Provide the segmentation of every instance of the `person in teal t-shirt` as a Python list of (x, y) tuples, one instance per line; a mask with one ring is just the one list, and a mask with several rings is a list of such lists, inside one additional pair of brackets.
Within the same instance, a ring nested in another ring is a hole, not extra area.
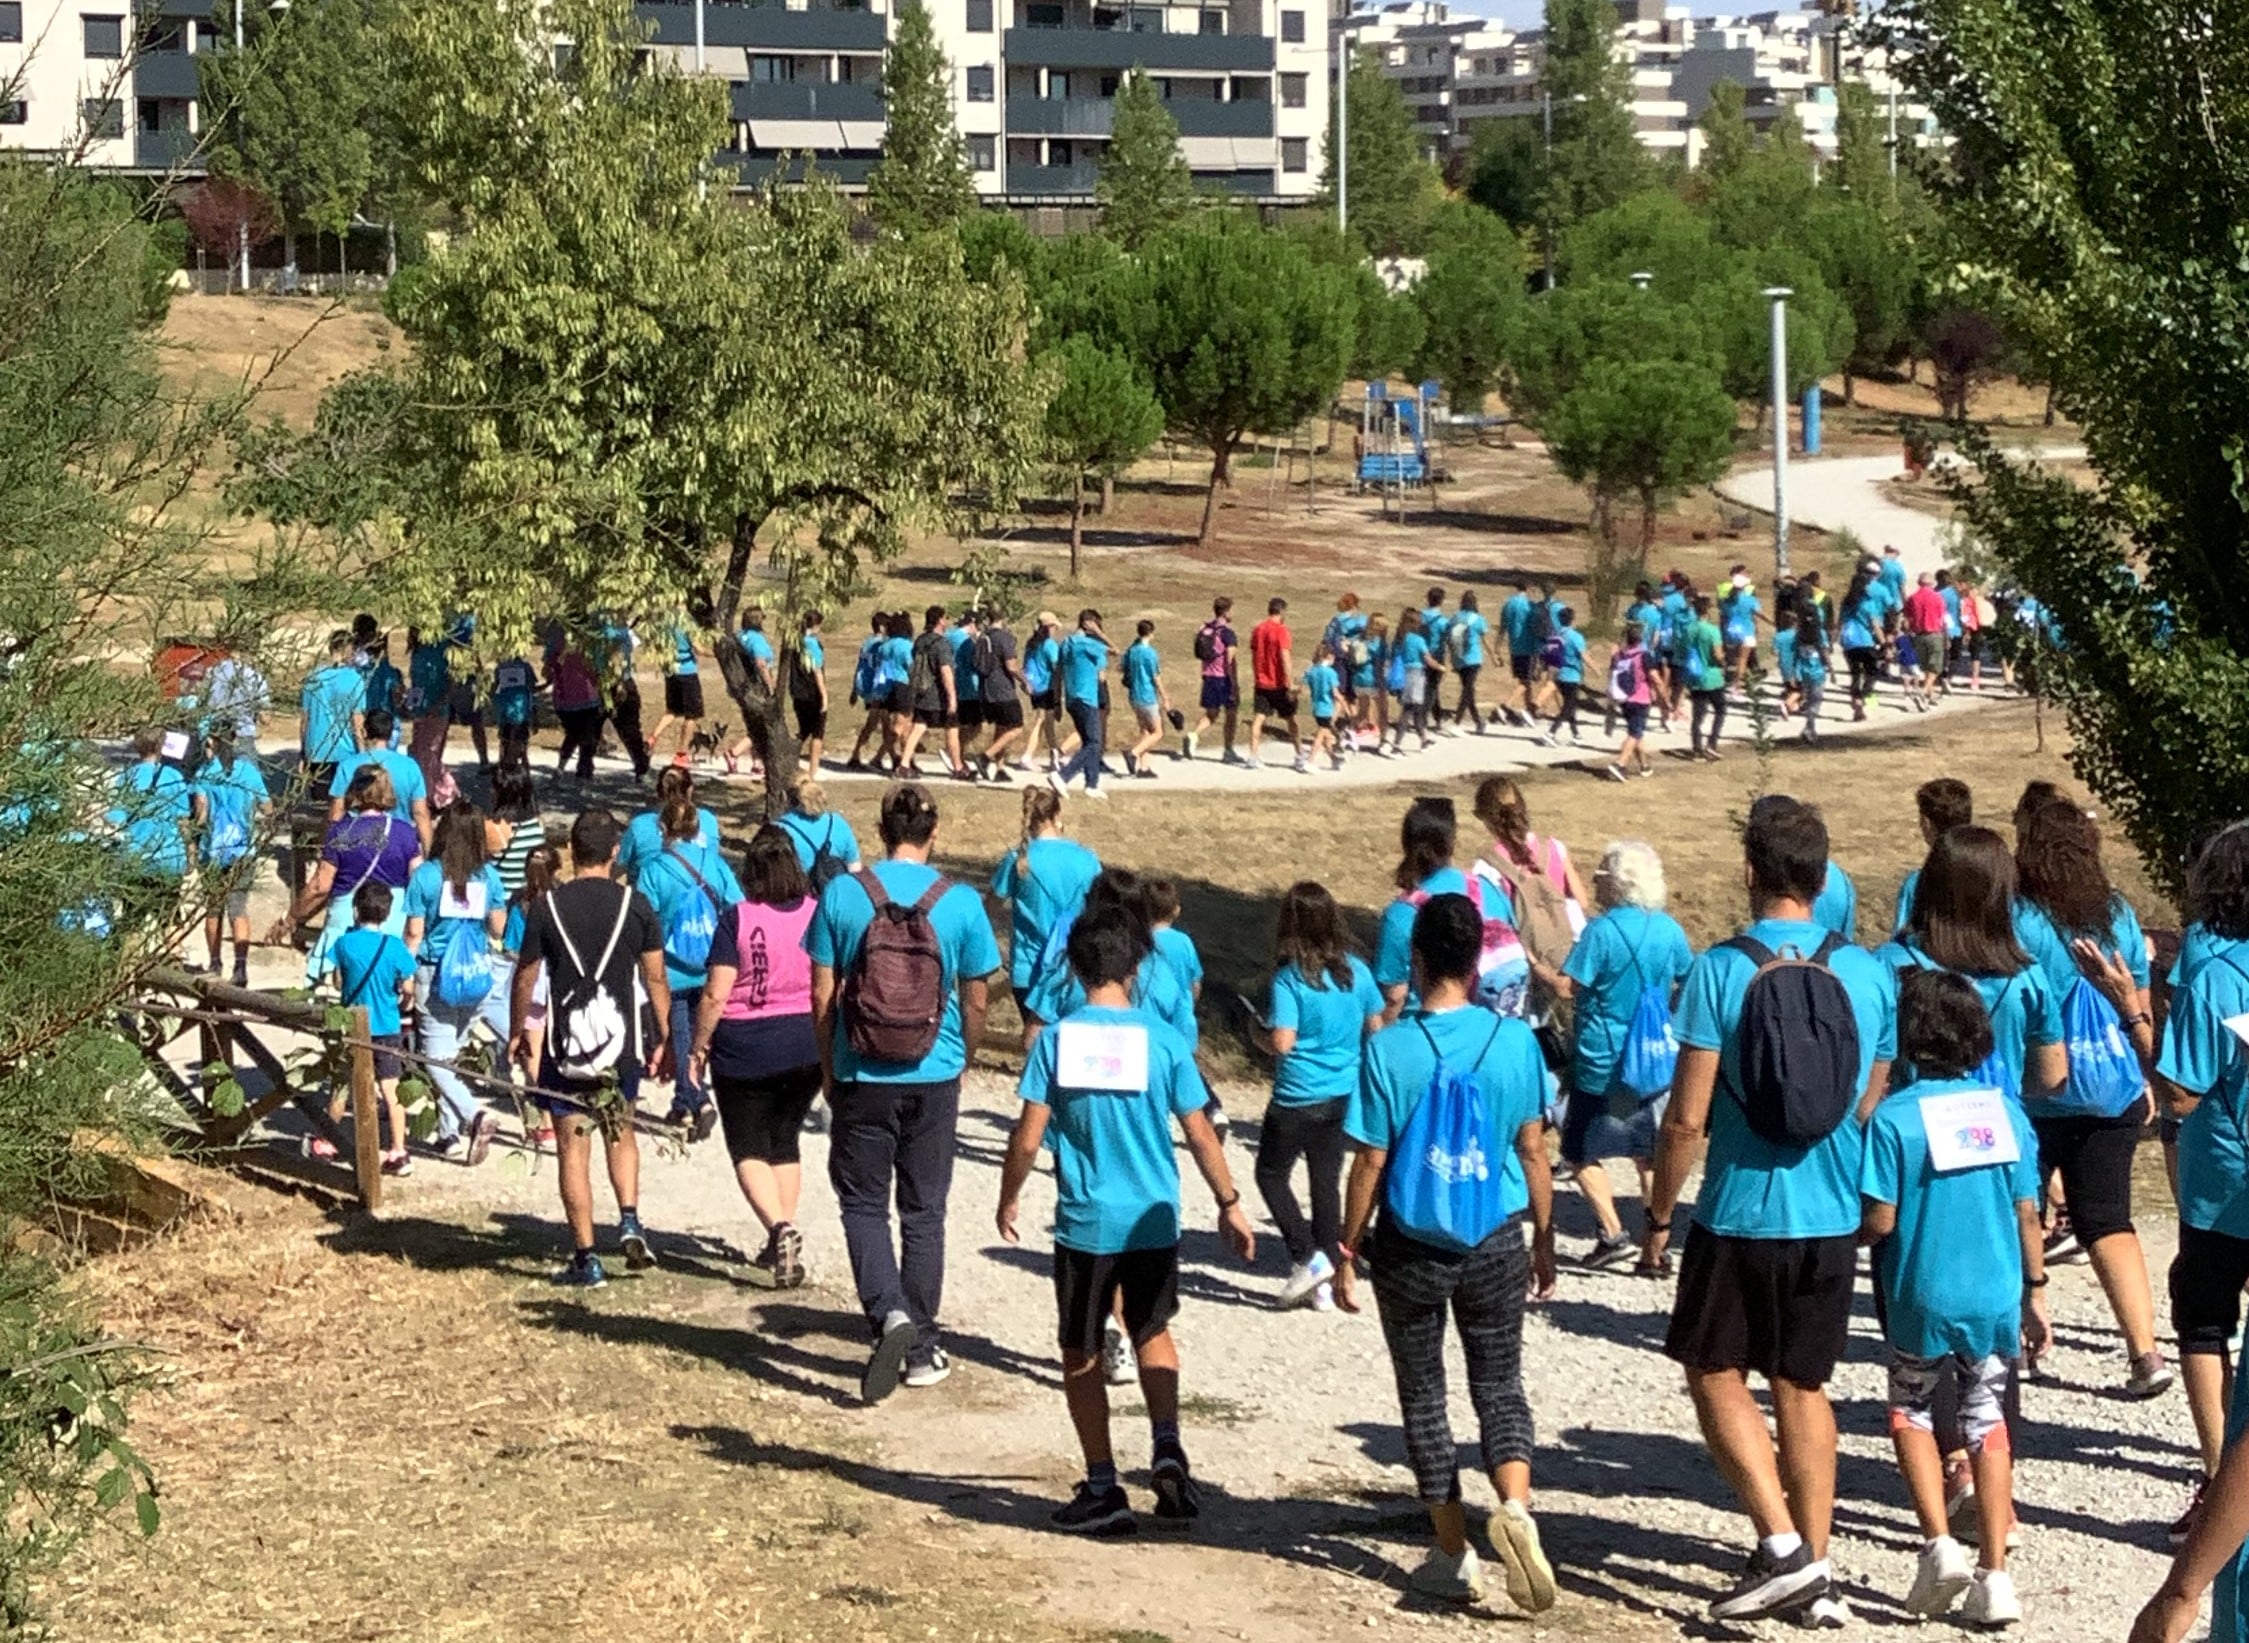
[(364, 675), (351, 664), (352, 640), (348, 631), (338, 630), (331, 636), (329, 663), (307, 675), (300, 690), (300, 757), (312, 780), (324, 783), (338, 762), (360, 747), (360, 718), (366, 703)]
[(1156, 774), (1148, 762), (1148, 756), (1164, 741), (1166, 715), (1170, 710), (1169, 694), (1162, 680), (1160, 656), (1152, 641), (1157, 626), (1151, 619), (1137, 621), (1135, 642), (1124, 651), (1120, 666), (1128, 702), (1135, 716), (1137, 736), (1124, 755), (1127, 774), (1141, 778), (1153, 778)]
[(141, 875), (174, 887), (186, 876), (193, 799), (189, 785), (178, 769), (162, 761), (164, 733), (152, 728), (137, 732), (134, 741), (135, 762), (117, 776), (108, 820), (122, 838), (127, 855)]
[(1019, 1084), (1024, 1104), (1005, 1157), (996, 1220), (1003, 1241), (1018, 1242), (1019, 1198), (1045, 1149), (1055, 1155), (1054, 1274), (1065, 1397), (1081, 1441), (1086, 1476), (1052, 1521), (1062, 1531), (1112, 1535), (1133, 1526), (1133, 1510), (1120, 1484), (1110, 1439), (1108, 1389), (1100, 1370), (1105, 1334), (1115, 1313), (1133, 1344), (1152, 1431), (1151, 1474), (1158, 1520), (1185, 1527), (1199, 1514), (1199, 1499), (1180, 1432), (1180, 1357), (1169, 1326), (1178, 1309), (1181, 1194), (1172, 1130), (1175, 1120), (1219, 1209), (1220, 1233), (1231, 1250), (1246, 1263), (1254, 1254), (1254, 1235), (1231, 1179), (1222, 1143), (1203, 1111), (1203, 1087), (1184, 1041), (1131, 1002), (1130, 982), (1154, 952), (1149, 928), (1129, 907), (1113, 904), (1089, 910), (1072, 928), (1066, 955), (1087, 1002), (1038, 1038)]
[[(1679, 1060), (1659, 1142), (1642, 1261), (1660, 1267), (1667, 1259), (1672, 1220), (1706, 1130), (1708, 1152), (1664, 1350), (1683, 1366), (1701, 1428), (1745, 1503), (1785, 1500), (1781, 1478), (1822, 1480), (1795, 1498), (1830, 1501), (1836, 1458), (1826, 1386), (1847, 1344), (1857, 1261), (1864, 1132), (1853, 1110), (1817, 1141), (1784, 1144), (1752, 1127), (1744, 1069), (1743, 1015), (1752, 984), (1768, 957), (1822, 962), (1846, 999), (1856, 1055), (1844, 1073), (1860, 1100), (1884, 1085), (1896, 1048), (1895, 978), (1874, 955), (1842, 943), (1812, 916), (1828, 867), (1828, 832), (1816, 808), (1775, 794), (1752, 805), (1743, 837), (1753, 921), (1740, 939), (1714, 947), (1689, 972), (1678, 1011)], [(1799, 1608), (1828, 1596), (1830, 1512), (1816, 1507), (1801, 1517), (1759, 1522), (1761, 1539), (1741, 1577), (1711, 1608), (1716, 1620), (1746, 1620)], [(1780, 1410), (1777, 1455), (1747, 1378), (1763, 1375)]]
[[(1339, 1257), (1345, 1107), (1357, 1088), (1363, 1042), (1381, 1027), (1385, 1005), (1368, 966), (1350, 950), (1340, 910), (1326, 887), (1308, 880), (1289, 887), (1280, 904), (1274, 979), (1258, 1042), (1275, 1060), (1271, 1100), (1261, 1126), (1256, 1167), (1257, 1185), (1290, 1254), (1291, 1271), (1279, 1297), (1281, 1306), (1333, 1307), (1332, 1280)], [(1310, 1218), (1298, 1202), (1290, 1180), (1299, 1158), (1308, 1166)]]
[(1557, 746), (1560, 731), (1566, 724), (1572, 746), (1580, 744), (1578, 712), (1588, 654), (1588, 643), (1577, 625), (1575, 611), (1566, 605), (1556, 605), (1553, 612), (1557, 627), (1553, 642), (1559, 650), (1552, 673), (1559, 693), (1560, 705), (1545, 733), (1538, 739), (1546, 746)]
[(213, 732), (191, 793), (199, 830), (198, 854), (210, 900), (205, 918), (205, 934), (211, 972), (218, 972), (223, 932), (231, 934), (234, 950), (233, 978), (235, 986), (248, 986), (247, 963), (252, 934), (249, 919), (249, 890), (256, 863), (260, 825), (272, 810), (269, 786), (256, 759), (240, 752), (230, 725)]
[[(1900, 1056), (1919, 1070), (1917, 1080), (1885, 1097), (1868, 1122), (1862, 1175), (1863, 1237), (1873, 1245), (1883, 1331), (1889, 1348), (1889, 1427), (1925, 1543), (1905, 1609), (1924, 1618), (1945, 1614), (1964, 1595), (1963, 1616), (1971, 1625), (1990, 1627), (2020, 1621), (2022, 1610), (2006, 1565), (2006, 1543), (2014, 1525), (2011, 1448), (2005, 1428), (2005, 1400), (2015, 1357), (2044, 1350), (2051, 1334), (2045, 1297), (2036, 1143), (2020, 1107), (1972, 1074), (1994, 1052), (1990, 1024), (1976, 990), (1963, 976), (1919, 969), (1901, 981), (1898, 1015)], [(1957, 1422), (1971, 1459), (1981, 1555), (1976, 1569), (1951, 1531), (1944, 1460), (1935, 1430), (1936, 1395), (1948, 1379), (1957, 1385)]]
[[(394, 1145), (380, 1155), (383, 1173), (403, 1176), (412, 1172), (408, 1127), (398, 1091), (403, 1066), (398, 1053), (403, 1047), (402, 1008), (414, 995), (415, 960), (403, 940), (382, 928), (392, 913), (392, 892), (386, 884), (362, 882), (352, 900), (353, 927), (337, 940), (330, 955), (338, 973), (341, 1007), (365, 1009), (380, 1107), (388, 1119)], [(340, 1085), (331, 1091), (328, 1113), (331, 1124), (342, 1121), (349, 1092)], [(317, 1157), (334, 1157), (334, 1147), (316, 1136), (308, 1142), (308, 1152)]]
[(1724, 641), (1719, 628), (1711, 619), (1713, 605), (1706, 594), (1694, 598), (1694, 621), (1685, 629), (1681, 651), (1681, 665), (1692, 704), (1690, 728), (1691, 756), (1715, 761), (1727, 711)]
[(1323, 644), (1316, 649), (1313, 661), (1302, 676), (1308, 710), (1314, 719), (1315, 733), (1311, 751), (1315, 756), (1324, 750), (1330, 758), (1332, 768), (1341, 769), (1344, 742), (1340, 740), (1336, 722), (1341, 703), (1343, 679), (1336, 665), (1336, 657), (1327, 645)]
[(1055, 929), (1073, 918), (1102, 866), (1097, 856), (1085, 846), (1062, 836), (1061, 799), (1050, 787), (1036, 786), (1026, 789), (1022, 801), (1024, 841), (1001, 861), (993, 878), (992, 893), (1011, 906), (1008, 978), (1019, 1012), (1026, 1009), (1039, 958)]

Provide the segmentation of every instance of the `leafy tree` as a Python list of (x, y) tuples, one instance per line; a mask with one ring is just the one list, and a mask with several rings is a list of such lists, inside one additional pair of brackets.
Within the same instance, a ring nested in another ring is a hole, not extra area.
[(1765, 144), (1740, 159), (1731, 171), (1715, 180), (1707, 192), (1715, 235), (1723, 243), (1748, 250), (1790, 242), (1811, 205), (1816, 189), (1810, 152), (1793, 110), (1785, 109), (1775, 119)]
[(1873, 207), (1890, 203), (1897, 192), (1891, 177), (1886, 119), (1871, 88), (1861, 81), (1845, 79), (1837, 87), (1836, 135), (1838, 155), (1823, 179), (1829, 188)]
[(1675, 361), (1717, 370), (1723, 355), (1707, 331), (1707, 318), (1699, 305), (1655, 291), (1638, 291), (1620, 279), (1574, 277), (1571, 282), (1526, 303), (1516, 345), (1507, 360), (1505, 389), (1510, 407), (1538, 427), (1580, 383), (1594, 362)]
[[(1605, 620), (1619, 596), (1645, 576), (1660, 508), (1685, 488), (1711, 482), (1724, 473), (1731, 460), (1736, 411), (1722, 384), (1708, 364), (1679, 360), (1593, 360), (1577, 383), (1540, 425), (1549, 450), (1564, 475), (1589, 489), (1596, 543), (1589, 571), (1588, 602), (1595, 619)], [(1615, 505), (1628, 498), (1639, 501), (1640, 529), (1630, 549), (1620, 543)]]
[(1974, 394), (2003, 372), (2008, 352), (2006, 335), (1990, 314), (1965, 306), (1949, 306), (1937, 314), (1924, 333), (1923, 342), (1933, 368), (1940, 417), (1964, 423)]
[[(449, 609), (477, 609), (480, 643), (513, 648), (548, 613), (686, 611), (706, 635), (776, 786), (794, 774), (794, 739), (778, 730), (797, 657), (784, 646), (776, 692), (764, 692), (732, 638), (759, 561), (773, 568), (786, 608), (832, 608), (915, 530), (953, 528), (974, 508), (1003, 507), (1042, 455), (1040, 382), (1024, 368), (1025, 302), (1013, 274), (971, 283), (951, 234), (887, 235), (870, 248), (855, 244), (842, 200), (825, 187), (776, 190), (746, 207), (703, 185), (725, 126), (721, 87), (635, 60), (639, 34), (626, 0), (557, 0), (540, 14), (410, 0), (401, 22), (402, 94), (421, 172), (435, 197), (456, 201), (475, 229), (393, 286), (388, 305), (413, 346), (406, 362), (336, 389), (392, 401), (393, 422), (363, 440), (389, 482), (374, 525), (399, 544), (391, 571), (394, 609), (427, 622)], [(576, 43), (563, 76), (542, 44), (550, 27)], [(314, 478), (320, 454), (310, 441), (295, 454)], [(278, 452), (262, 468), (286, 476), (292, 465)]]
[[(274, 202), (281, 216), (287, 270), (297, 272), (297, 232), (304, 227), (342, 235), (373, 186), (374, 129), (380, 114), (369, 98), (378, 89), (368, 66), (374, 54), (361, 0), (299, 0), (281, 13), (253, 6), (245, 12), (247, 51), (198, 55), (204, 107), (218, 116), (204, 142), (213, 174), (245, 180)], [(233, 27), (229, 6), (246, 0), (223, 0), (213, 25), (223, 33)]]
[(924, 3), (900, 6), (897, 29), (886, 56), (883, 83), (886, 125), (882, 153), (868, 180), (868, 201), (879, 222), (897, 233), (921, 233), (954, 223), (976, 210), (976, 194), (953, 113), (952, 71), (936, 38), (932, 16)]
[(1123, 472), (1163, 432), (1163, 410), (1135, 363), (1081, 335), (1067, 338), (1052, 354), (1060, 376), (1046, 410), (1046, 429), (1054, 461), (1069, 477), (1072, 491), (1069, 534), (1070, 574), (1074, 583), (1079, 575), (1086, 478), (1089, 472), (1107, 479)]
[[(35, 1623), (38, 1582), (113, 1508), (130, 1508), (145, 1533), (158, 1527), (153, 1482), (127, 1435), (131, 1395), (148, 1380), (142, 1356), (111, 1338), (16, 1229), (39, 1222), (55, 1202), (103, 1181), (101, 1146), (110, 1137), (153, 1145), (155, 1111), (138, 1052), (116, 1027), (117, 1011), (205, 910), (199, 883), (185, 897), (155, 890), (120, 846), (109, 812), (116, 777), (93, 740), (193, 718), (160, 698), (146, 663), (164, 633), (225, 633), (245, 655), (258, 654), (280, 596), (264, 562), (211, 573), (207, 539), (176, 499), (208, 485), (246, 394), (234, 389), (213, 400), (164, 377), (156, 337), (178, 252), (136, 215), (130, 195), (67, 162), (0, 160), (0, 558), (0, 1039), (0, 1271), (0, 1633)], [(114, 820), (154, 819), (120, 808)]]
[(1148, 285), (1141, 356), (1170, 426), (1210, 449), (1214, 462), (1198, 541), (1211, 540), (1220, 486), (1229, 483), (1233, 448), (1249, 432), (1283, 433), (1330, 403), (1342, 382), (1353, 346), (1356, 304), (1350, 278), (1341, 270), (1320, 265), (1292, 238), (1216, 216), (1192, 222), (1152, 242), (1144, 256)]
[(1557, 233), (1647, 187), (1654, 168), (1638, 139), (1631, 107), (1630, 69), (1614, 51), (1617, 14), (1614, 0), (1546, 0), (1546, 87), (1552, 97), (1553, 144), (1542, 216), (1549, 233)]
[(1452, 203), (1443, 208), (1434, 227), (1424, 276), (1411, 294), (1425, 334), (1412, 359), (1415, 378), (1440, 380), (1455, 407), (1476, 411), (1495, 384), (1525, 307), (1523, 247), (1513, 231), (1497, 217), (1474, 204)]
[(1713, 85), (1706, 110), (1696, 123), (1703, 139), (1698, 172), (1706, 193), (1734, 177), (1747, 164), (1756, 144), (1745, 113), (1746, 100), (1743, 86), (1727, 78)]
[(193, 243), (211, 256), (230, 263), (235, 257), (244, 234), (253, 246), (270, 238), (279, 229), (279, 217), (271, 202), (254, 186), (239, 178), (216, 175), (178, 190), (172, 197)]
[(1475, 120), (1461, 185), (1466, 197), (1521, 232), (1538, 225), (1545, 183), (1543, 137), (1535, 117), (1512, 116)]
[(1951, 239), (1946, 261), (1970, 273), (1960, 297), (2036, 343), (2067, 410), (2082, 428), (2096, 482), (2091, 488), (1969, 438), (1980, 475), (1965, 491), (1966, 517), (2012, 581), (2040, 600), (2059, 625), (2063, 644), (2049, 659), (2047, 683), (2072, 726), (2074, 766), (2129, 830), (2157, 880), (2174, 888), (2202, 837), (2249, 812), (2249, 602), (2241, 572), (2249, 553), (2249, 354), (2240, 340), (2249, 294), (2238, 225), (2249, 160), (2227, 136), (2249, 102), (2249, 11), (2241, 7), (2069, 8), (2032, 17), (1996, 0), (1904, 0), (1893, 21), (1917, 42), (1904, 70), (1913, 97), (1930, 105), (1952, 145), (1928, 173)]
[(1328, 215), (1308, 212), (1285, 222), (1281, 231), (1301, 245), (1316, 263), (1343, 271), (1350, 280), (1355, 303), (1354, 339), (1349, 369), (1350, 374), (1374, 380), (1407, 368), (1422, 346), (1423, 316), (1411, 290), (1395, 290), (1378, 274), (1355, 236), (1346, 235)]
[(1899, 223), (1876, 204), (1852, 195), (1823, 192), (1800, 225), (1799, 238), (1815, 261), (1827, 286), (1839, 297), (1852, 322), (1852, 344), (1843, 365), (1845, 403), (1854, 403), (1858, 376), (1890, 366), (1901, 350), (1908, 329), (1918, 268), (1911, 246), (1904, 240)]
[(1679, 301), (1728, 276), (1737, 258), (1714, 239), (1709, 216), (1676, 193), (1661, 189), (1645, 191), (1580, 222), (1563, 237), (1559, 252), (1561, 270), (1567, 282), (1590, 278), (1628, 279), (1633, 273), (1649, 273), (1652, 290), (1669, 300)]
[(1004, 267), (1036, 287), (1043, 265), (1042, 242), (1033, 237), (1015, 214), (1005, 211), (979, 211), (965, 216), (956, 225), (955, 232), (962, 251), (964, 269), (972, 280), (989, 280)]
[[(1346, 82), (1348, 170), (1345, 180), (1348, 227), (1369, 255), (1379, 258), (1417, 255), (1442, 192), (1441, 180), (1434, 166), (1423, 156), (1421, 135), (1396, 83), (1383, 73), (1380, 58), (1370, 53), (1355, 52)], [(1332, 123), (1324, 145), (1322, 198), (1333, 211), (1336, 181)]]
[(1722, 380), (1732, 397), (1754, 408), (1760, 423), (1771, 402), (1771, 302), (1763, 293), (1774, 286), (1791, 289), (1785, 312), (1787, 344), (1786, 387), (1791, 401), (1840, 367), (1852, 349), (1852, 317), (1807, 257), (1781, 245), (1739, 254), (1725, 278), (1709, 286), (1697, 297), (1709, 335), (1719, 348)]
[(1101, 159), (1095, 192), (1102, 206), (1101, 231), (1128, 250), (1136, 250), (1153, 235), (1175, 224), (1197, 208), (1193, 177), (1179, 145), (1179, 128), (1151, 79), (1137, 65), (1126, 74), (1115, 98), (1111, 140)]

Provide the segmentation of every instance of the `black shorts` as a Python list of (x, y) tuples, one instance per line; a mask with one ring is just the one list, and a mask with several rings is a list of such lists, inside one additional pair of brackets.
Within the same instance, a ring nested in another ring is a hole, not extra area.
[(1202, 710), (1208, 712), (1234, 708), (1238, 705), (1238, 694), (1234, 681), (1229, 678), (1217, 678), (1205, 676), (1202, 680), (1199, 700)]
[(304, 764), (302, 768), (307, 795), (323, 801), (328, 800), (338, 769), (337, 762), (313, 762)]
[(956, 721), (959, 727), (965, 730), (981, 726), (984, 722), (984, 705), (980, 698), (963, 698), (959, 704)]
[(1335, 716), (1331, 714), (1323, 716), (1315, 714), (1314, 721), (1316, 728), (1322, 731), (1332, 731), (1335, 723)]
[(2039, 1144), (2040, 1180), (2059, 1172), (2074, 1232), (2083, 1247), (2114, 1234), (2133, 1231), (2131, 1178), (2134, 1156), (2143, 1126), (2141, 1107), (2138, 1103), (2116, 1119), (2082, 1116), (2035, 1118), (2031, 1121)]
[(1024, 714), (1020, 699), (1012, 696), (1004, 701), (985, 701), (981, 708), (981, 723), (996, 731), (1010, 731), (1020, 729), (1024, 723)]
[(1514, 679), (1527, 685), (1534, 682), (1537, 658), (1533, 655), (1525, 655), (1517, 654), (1510, 657), (1511, 674)]
[(1825, 1386), (1843, 1355), (1847, 1341), (1856, 1273), (1856, 1237), (1774, 1240), (1719, 1236), (1698, 1225), (1694, 1227), (1681, 1263), (1675, 1304), (1665, 1341), (1665, 1354), (1692, 1371), (1749, 1371), (1811, 1389)]
[(799, 739), (825, 738), (827, 731), (828, 709), (818, 698), (792, 699), (792, 707)]
[(955, 728), (959, 722), (958, 715), (940, 705), (932, 707), (916, 705), (912, 716), (916, 724), (929, 728), (944, 729)]
[(665, 676), (664, 687), (665, 712), (667, 716), (698, 721), (705, 716), (704, 697), (700, 675), (673, 674)]
[(1258, 714), (1289, 718), (1295, 717), (1297, 709), (1296, 693), (1286, 688), (1274, 688), (1258, 687), (1254, 693), (1254, 709)]
[(886, 710), (895, 714), (908, 714), (911, 710), (911, 696), (907, 686), (901, 682), (885, 687), (880, 698), (880, 705)]
[(1054, 1284), (1058, 1313), (1058, 1342), (1061, 1350), (1097, 1357), (1102, 1350), (1105, 1325), (1115, 1311), (1121, 1294), (1124, 1327), (1136, 1348), (1164, 1331), (1178, 1312), (1178, 1246), (1102, 1255), (1091, 1254), (1056, 1244), (1053, 1253)]
[(403, 1063), (398, 1052), (404, 1048), (404, 1033), (370, 1034), (374, 1075), (380, 1083), (399, 1079), (403, 1071)]
[(1645, 735), (1650, 708), (1648, 703), (1618, 703), (1624, 721), (1628, 738), (1637, 739)]
[(2249, 1241), (2181, 1222), (2178, 1231), (2178, 1250), (2170, 1269), (2168, 1282), (2174, 1330), (2181, 1355), (2225, 1356), (2240, 1320), (2244, 1285), (2249, 1283)]
[(758, 1161), (773, 1165), (796, 1164), (800, 1159), (800, 1136), (805, 1119), (823, 1084), (819, 1063), (758, 1079), (737, 1079), (714, 1074), (712, 1081), (715, 1103), (729, 1156), (733, 1162)]
[(1059, 692), (1057, 687), (1051, 685), (1046, 689), (1033, 692), (1031, 696), (1031, 704), (1034, 710), (1049, 713), (1060, 712)]

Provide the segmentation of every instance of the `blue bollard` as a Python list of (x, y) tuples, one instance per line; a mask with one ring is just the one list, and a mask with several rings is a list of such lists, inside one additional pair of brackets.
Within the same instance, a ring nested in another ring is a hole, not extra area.
[(1802, 411), (1803, 439), (1802, 450), (1806, 456), (1819, 454), (1821, 449), (1821, 389), (1816, 381), (1805, 390)]

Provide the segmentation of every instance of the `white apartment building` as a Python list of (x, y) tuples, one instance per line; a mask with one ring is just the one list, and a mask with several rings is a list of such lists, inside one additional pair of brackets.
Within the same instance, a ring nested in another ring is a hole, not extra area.
[[(953, 76), (954, 108), (979, 193), (994, 204), (1056, 205), (1091, 201), (1121, 77), (1137, 64), (1151, 76), (1180, 126), (1182, 152), (1198, 182), (1259, 202), (1303, 201), (1318, 190), (1319, 148), (1331, 105), (1328, 36), (1315, 0), (928, 0)], [(882, 149), (884, 55), (896, 15), (888, 5), (849, 0), (655, 0), (635, 8), (653, 32), (650, 54), (728, 83), (733, 121), (723, 158), (749, 187), (782, 170), (800, 176), (807, 157), (846, 187), (863, 186)], [(212, 32), (210, 0), (0, 0), (0, 146), (65, 154), (90, 130), (89, 162), (107, 169), (157, 171), (192, 160), (198, 127), (196, 54), (228, 46)]]

